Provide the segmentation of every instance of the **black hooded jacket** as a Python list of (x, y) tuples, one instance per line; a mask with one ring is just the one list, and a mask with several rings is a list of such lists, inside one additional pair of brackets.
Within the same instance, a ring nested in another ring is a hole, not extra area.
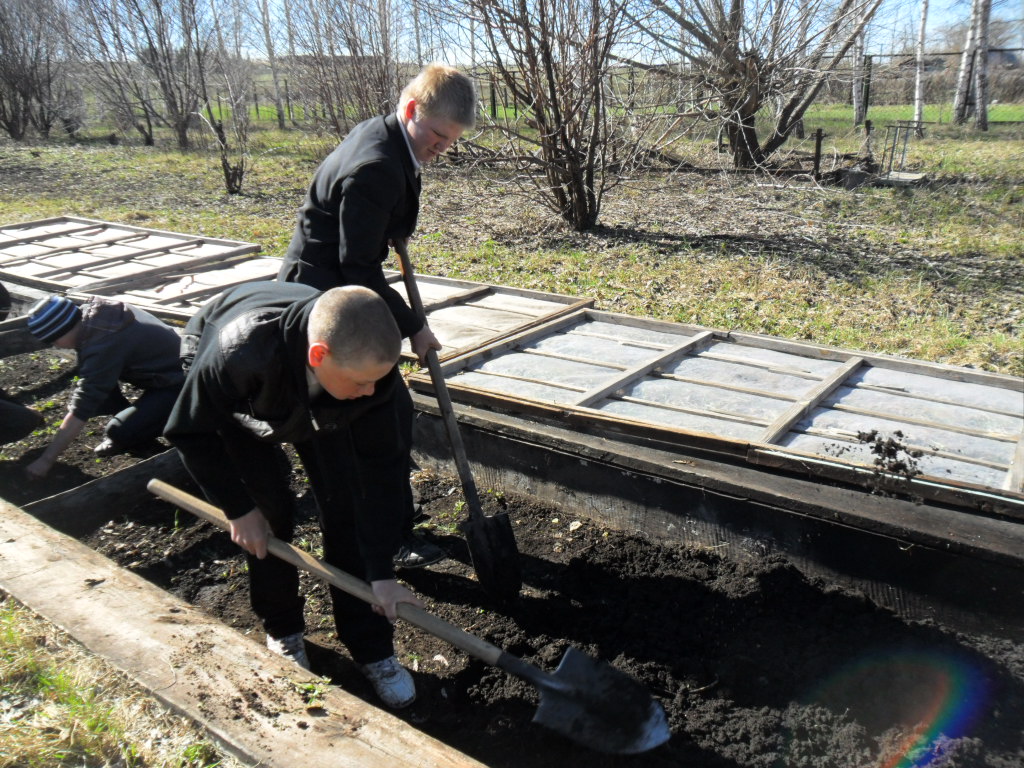
[(377, 292), (388, 304), (403, 336), (409, 338), (423, 328), (423, 322), (386, 280), (382, 266), (389, 253), (389, 240), (409, 237), (415, 228), (418, 214), (421, 182), (414, 169), (411, 153), (397, 115), (393, 114), (372, 118), (357, 125), (316, 170), (299, 212), (296, 228), (278, 276), (279, 281), (304, 283), (323, 290), (340, 285), (363, 285)]
[(333, 459), (315, 448), (317, 437), (339, 432), (338, 439), (349, 439), (358, 464), (359, 487), (353, 499), (358, 537), (370, 579), (393, 578), (391, 558), (397, 548), (407, 467), (396, 415), (394, 431), (380, 428), (381, 419), (374, 419), (374, 429), (360, 429), (360, 417), (381, 408), (394, 410), (395, 387), (404, 386), (396, 366), (376, 387), (372, 395), (342, 402), (323, 391), (311, 401), (307, 378), (308, 318), (320, 292), (306, 285), (274, 282), (249, 283), (229, 290), (207, 303), (187, 324), (182, 341), (182, 361), (187, 373), (183, 389), (167, 422), (164, 435), (181, 453), (184, 463), (209, 500), (224, 511), (228, 519), (236, 519), (280, 496), (281, 490), (270, 485), (279, 482), (274, 444), (291, 443), (315, 453), (321, 462)]

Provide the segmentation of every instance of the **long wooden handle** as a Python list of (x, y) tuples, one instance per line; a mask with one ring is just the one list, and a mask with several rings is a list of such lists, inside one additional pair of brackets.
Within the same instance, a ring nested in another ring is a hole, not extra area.
[[(412, 604), (397, 603), (397, 612), (399, 617), (435, 636), (440, 638), (492, 666), (496, 666), (503, 652), (500, 648), (457, 627)], [(268, 550), (275, 556), (368, 603), (377, 604), (377, 600), (369, 584), (337, 568), (322, 561), (306, 552), (271, 535), (268, 540)], [(157, 496), (227, 531), (231, 530), (229, 522), (220, 509), (166, 482), (153, 478), (147, 485), (148, 490)]]
[[(450, 396), (435, 349), (429, 349), (426, 355), (427, 365), (448, 436), (470, 516), (478, 518), (484, 516), (476, 484), (470, 467)], [(394, 246), (399, 259), (401, 271), (411, 306), (418, 317), (426, 323), (425, 311), (413, 271), (405, 240), (395, 240)]]

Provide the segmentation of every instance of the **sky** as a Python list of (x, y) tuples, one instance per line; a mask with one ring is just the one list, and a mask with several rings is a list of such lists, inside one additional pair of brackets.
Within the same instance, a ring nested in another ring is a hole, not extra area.
[[(909, 37), (916, 40), (920, 18), (921, 0), (889, 0), (889, 16), (884, 23), (875, 25), (873, 41), (869, 43), (870, 53), (880, 54), (893, 52), (895, 37), (897, 50), (901, 49), (899, 43)], [(943, 29), (961, 23), (966, 24), (970, 16), (971, 0), (930, 0), (927, 24), (926, 45), (933, 50), (941, 48), (947, 51), (957, 51), (962, 48), (963, 40), (959, 40), (951, 47), (943, 45)], [(1016, 22), (1017, 33), (1010, 43), (1011, 47), (1024, 47), (1024, 0), (993, 0), (992, 19)]]

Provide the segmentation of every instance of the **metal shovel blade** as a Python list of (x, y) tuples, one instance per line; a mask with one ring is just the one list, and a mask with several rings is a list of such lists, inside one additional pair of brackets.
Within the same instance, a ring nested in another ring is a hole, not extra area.
[(504, 653), (496, 664), (507, 671), (533, 683), (540, 692), (540, 704), (532, 720), (587, 747), (604, 752), (622, 754), (635, 754), (652, 749), (668, 741), (671, 735), (664, 709), (637, 680), (606, 663), (569, 647), (554, 674), (548, 674)]
[(459, 525), (466, 540), (475, 573), (482, 588), (491, 596), (500, 602), (511, 603), (518, 599), (522, 584), (521, 563), (513, 529), (508, 515), (503, 512), (488, 516), (481, 512), (470, 516)]

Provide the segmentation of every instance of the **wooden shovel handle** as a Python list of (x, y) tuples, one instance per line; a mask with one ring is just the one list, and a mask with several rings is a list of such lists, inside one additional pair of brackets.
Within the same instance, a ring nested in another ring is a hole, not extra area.
[[(478, 519), (484, 515), (476, 484), (470, 467), (450, 396), (440, 364), (435, 350), (429, 349), (426, 355), (427, 365), (451, 446), (469, 514)], [(418, 317), (426, 323), (426, 315), (411, 264), (405, 240), (395, 240), (393, 244), (399, 259), (401, 271), (411, 306)]]
[[(397, 603), (397, 613), (401, 618), (492, 666), (496, 666), (503, 652), (500, 648), (457, 627), (412, 604)], [(268, 540), (268, 550), (275, 556), (370, 604), (377, 604), (377, 600), (369, 584), (313, 556), (306, 552), (271, 535)], [(226, 531), (230, 530), (230, 523), (220, 509), (188, 493), (154, 477), (147, 485), (148, 490), (159, 497)]]

